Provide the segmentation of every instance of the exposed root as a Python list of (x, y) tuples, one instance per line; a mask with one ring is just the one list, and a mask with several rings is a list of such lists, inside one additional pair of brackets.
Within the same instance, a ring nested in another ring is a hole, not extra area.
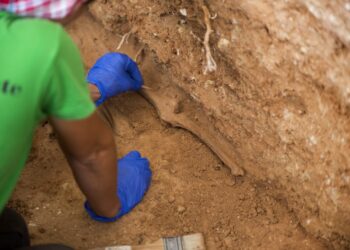
[(194, 34), (192, 30), (191, 29), (190, 33), (193, 37), (195, 39), (200, 43), (202, 44), (203, 42), (198, 36)]
[(215, 20), (217, 18), (218, 14), (216, 13), (212, 16), (210, 16), (211, 21), (212, 20)]
[(138, 63), (138, 58), (141, 54), (143, 51), (145, 47), (144, 46), (140, 48), (137, 52), (134, 57), (134, 61), (137, 63)]
[(132, 32), (132, 30), (130, 30), (130, 31), (123, 35), (122, 38), (117, 47), (116, 50), (120, 50), (122, 46), (124, 43), (125, 41), (126, 43), (129, 37)]
[[(143, 51), (145, 47), (146, 46), (144, 46), (140, 48), (135, 55), (134, 58), (133, 58), (135, 62), (139, 64), (138, 59), (141, 54)], [(142, 89), (148, 90), (152, 90), (152, 88), (148, 86), (144, 85), (142, 85)]]
[(152, 90), (152, 88), (148, 86), (144, 85), (142, 85), (142, 88), (148, 90)]
[(206, 25), (206, 32), (204, 38), (203, 44), (205, 48), (206, 54), (206, 60), (207, 62), (204, 70), (204, 74), (206, 74), (207, 72), (211, 72), (209, 73), (216, 71), (217, 67), (217, 65), (213, 57), (212, 58), (211, 50), (209, 45), (210, 35), (213, 31), (211, 27), (210, 20), (211, 17), (208, 9), (204, 4), (202, 7), (204, 15), (204, 21)]

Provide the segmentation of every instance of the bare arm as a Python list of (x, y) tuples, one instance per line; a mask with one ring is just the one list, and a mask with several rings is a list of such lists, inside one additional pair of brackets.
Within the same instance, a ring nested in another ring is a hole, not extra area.
[(89, 117), (82, 120), (68, 121), (55, 118), (51, 118), (50, 121), (58, 135), (60, 144), (70, 164), (77, 182), (80, 188), (87, 198), (90, 205), (96, 214), (107, 217), (113, 217), (119, 212), (120, 204), (116, 194), (117, 184), (117, 161), (115, 145), (112, 132), (104, 122), (96, 111)]
[(100, 98), (101, 95), (97, 87), (95, 86), (97, 85), (92, 84), (88, 84), (88, 86), (90, 94), (91, 99), (95, 102), (96, 101)]

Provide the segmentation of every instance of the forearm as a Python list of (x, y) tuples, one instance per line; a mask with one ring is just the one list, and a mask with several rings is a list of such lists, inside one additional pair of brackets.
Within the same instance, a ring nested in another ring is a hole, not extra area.
[(85, 195), (92, 209), (99, 215), (107, 217), (111, 217), (115, 216), (119, 208), (119, 203), (117, 195), (117, 162), (116, 149), (112, 132), (101, 118), (96, 111), (87, 118), (80, 120), (72, 120), (72, 121), (53, 118), (50, 118), (51, 124), (53, 125), (58, 136), (59, 142), (70, 164), (78, 184), (82, 191)]
[(115, 151), (114, 150), (115, 147), (112, 146), (107, 149), (95, 152), (93, 155), (81, 161), (69, 157), (69, 161), (71, 165), (76, 180), (80, 188), (85, 195), (89, 203), (89, 204), (96, 214), (107, 217), (113, 217), (119, 212), (120, 204), (116, 193), (117, 181), (117, 169), (116, 164), (117, 160)]

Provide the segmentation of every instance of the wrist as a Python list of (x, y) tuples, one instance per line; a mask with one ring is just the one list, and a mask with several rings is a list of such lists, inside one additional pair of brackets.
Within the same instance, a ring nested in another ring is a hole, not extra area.
[(101, 95), (100, 91), (96, 85), (89, 83), (88, 86), (90, 94), (90, 96), (95, 103), (98, 99), (102, 98), (101, 97)]
[(120, 218), (122, 214), (121, 205), (120, 207), (119, 202), (117, 205), (113, 210), (108, 213), (104, 215), (100, 215), (95, 213), (88, 202), (87, 200), (84, 204), (84, 207), (86, 211), (92, 219), (93, 219), (100, 222), (113, 222)]

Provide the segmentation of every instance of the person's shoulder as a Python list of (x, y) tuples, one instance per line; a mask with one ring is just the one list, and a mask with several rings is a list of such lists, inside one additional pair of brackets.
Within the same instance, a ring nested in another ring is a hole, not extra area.
[(48, 42), (52, 46), (60, 42), (59, 38), (64, 31), (62, 27), (58, 24), (44, 19), (30, 18), (22, 18), (16, 20), (13, 24), (12, 30), (16, 32), (16, 35), (20, 37), (26, 41), (33, 43), (47, 44)]
[(27, 57), (39, 63), (47, 63), (51, 64), (57, 57), (62, 47), (65, 42), (63, 38), (67, 35), (63, 28), (60, 24), (49, 21), (44, 19), (32, 18), (19, 18), (12, 22), (9, 28), (12, 40), (16, 44), (22, 48)]

